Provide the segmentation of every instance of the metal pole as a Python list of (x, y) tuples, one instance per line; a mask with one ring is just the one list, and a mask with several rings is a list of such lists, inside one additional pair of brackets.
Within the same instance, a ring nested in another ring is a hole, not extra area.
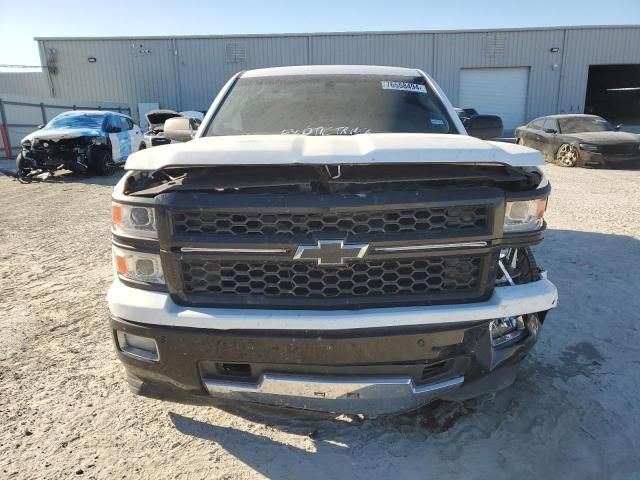
[(12, 149), (7, 126), (7, 120), (4, 105), (2, 98), (0, 98), (0, 120), (3, 126), (5, 135), (5, 144), (6, 150), (7, 158), (12, 158)]
[(43, 102), (41, 102), (40, 105), (42, 117), (42, 124), (46, 124), (47, 123), (46, 112), (45, 107)]

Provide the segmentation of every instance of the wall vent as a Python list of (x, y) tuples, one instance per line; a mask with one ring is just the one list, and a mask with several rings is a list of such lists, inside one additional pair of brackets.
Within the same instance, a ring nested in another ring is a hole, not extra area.
[(485, 48), (486, 56), (491, 57), (504, 57), (506, 48), (506, 40), (504, 35), (489, 35), (486, 39), (485, 44)]
[(233, 42), (235, 43), (226, 43), (226, 63), (241, 63), (246, 61), (246, 51), (245, 44), (241, 43)]

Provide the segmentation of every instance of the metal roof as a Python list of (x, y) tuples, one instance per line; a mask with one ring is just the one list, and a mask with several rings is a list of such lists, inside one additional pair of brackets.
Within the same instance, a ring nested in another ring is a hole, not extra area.
[(67, 37), (34, 37), (35, 41), (92, 40), (147, 40), (178, 39), (253, 38), (276, 37), (304, 37), (350, 35), (390, 35), (413, 34), (432, 34), (465, 33), (515, 32), (530, 31), (586, 30), (593, 29), (621, 29), (640, 28), (640, 24), (628, 24), (624, 25), (592, 25), (570, 26), (530, 27), (506, 28), (468, 29), (458, 30), (454, 29), (436, 30), (410, 30), (388, 31), (350, 31), (334, 32), (262, 33), (258, 34), (196, 35), (175, 35), (153, 36), (89, 36)]

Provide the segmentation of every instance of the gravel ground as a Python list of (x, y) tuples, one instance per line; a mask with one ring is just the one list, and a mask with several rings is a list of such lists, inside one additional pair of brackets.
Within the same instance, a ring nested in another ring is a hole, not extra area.
[(0, 345), (0, 478), (259, 478), (429, 478), (640, 478), (640, 294), (640, 171), (572, 170), (547, 165), (546, 171), (554, 187), (547, 217), (550, 227), (545, 244), (537, 248), (538, 258), (560, 290), (560, 305), (548, 318), (539, 341), (513, 388), (461, 404), (438, 403), (408, 415), (364, 421), (348, 417), (309, 416), (249, 409), (231, 410), (166, 403), (135, 397), (126, 388), (123, 369), (115, 357), (106, 320), (105, 294), (111, 280), (109, 218), (111, 188), (117, 179), (74, 179), (24, 185), (0, 174)]

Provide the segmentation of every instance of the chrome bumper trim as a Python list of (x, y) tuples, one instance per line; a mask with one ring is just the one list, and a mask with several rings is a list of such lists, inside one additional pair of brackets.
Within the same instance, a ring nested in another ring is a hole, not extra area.
[(204, 378), (204, 385), (210, 395), (223, 398), (245, 400), (280, 406), (338, 413), (361, 414), (374, 416), (415, 409), (427, 403), (438, 396), (461, 386), (464, 381), (464, 376), (426, 385), (415, 385), (411, 378), (401, 377), (396, 378), (360, 377), (347, 378), (333, 377), (324, 378), (267, 373), (262, 375), (258, 383), (246, 383)]

